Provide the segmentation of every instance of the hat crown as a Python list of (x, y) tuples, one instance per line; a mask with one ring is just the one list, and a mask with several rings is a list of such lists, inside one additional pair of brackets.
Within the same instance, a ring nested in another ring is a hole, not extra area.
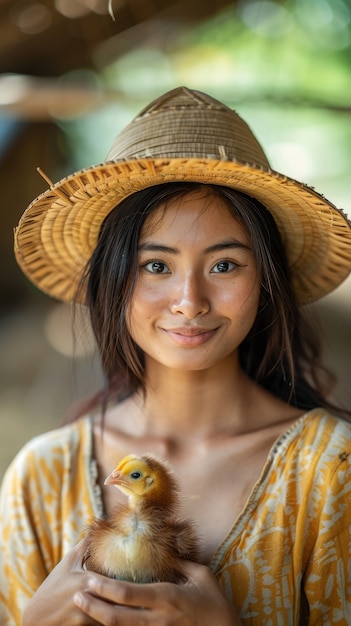
[(205, 158), (235, 161), (269, 170), (269, 164), (264, 151), (249, 127), (236, 112), (214, 98), (204, 93), (184, 87), (179, 87), (164, 94), (152, 102), (139, 113), (130, 124), (129, 123), (116, 138), (106, 158), (107, 161), (115, 161), (148, 158)]

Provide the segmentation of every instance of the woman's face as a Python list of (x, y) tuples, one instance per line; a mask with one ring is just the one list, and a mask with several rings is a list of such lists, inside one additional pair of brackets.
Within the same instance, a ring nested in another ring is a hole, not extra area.
[(163, 204), (148, 217), (142, 230), (139, 245), (139, 274), (129, 310), (128, 328), (133, 339), (144, 353), (146, 368), (153, 361), (165, 367), (192, 371), (205, 369), (237, 359), (237, 349), (252, 327), (256, 316), (260, 292), (260, 282), (257, 275), (257, 268), (249, 237), (242, 225), (232, 215), (223, 200), (198, 190)]

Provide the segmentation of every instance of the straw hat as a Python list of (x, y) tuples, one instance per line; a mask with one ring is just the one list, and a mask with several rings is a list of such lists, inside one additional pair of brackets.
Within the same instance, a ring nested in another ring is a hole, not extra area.
[[(31, 203), (23, 215), (15, 232), (15, 252), (17, 260), (25, 274), (44, 292), (63, 301), (73, 300), (84, 268), (96, 245), (101, 224), (108, 213), (126, 197), (147, 187), (173, 181), (189, 181), (227, 186), (257, 198), (273, 215), (282, 237), (291, 270), (295, 292), (301, 304), (316, 300), (331, 291), (345, 279), (351, 270), (351, 224), (343, 213), (311, 188), (288, 177), (271, 170), (264, 152), (248, 126), (235, 112), (217, 100), (203, 93), (180, 87), (161, 96), (145, 108), (117, 137), (104, 163), (81, 170), (54, 184)], [(84, 302), (84, 293), (79, 299)]]

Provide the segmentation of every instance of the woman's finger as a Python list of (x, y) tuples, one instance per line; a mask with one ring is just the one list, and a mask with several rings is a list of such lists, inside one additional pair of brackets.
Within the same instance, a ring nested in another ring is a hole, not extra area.
[(172, 592), (174, 585), (167, 583), (161, 583), (141, 584), (125, 582), (107, 578), (95, 573), (91, 573), (87, 582), (87, 589), (91, 594), (114, 604), (137, 608), (142, 607), (151, 609), (160, 604), (160, 599), (165, 595), (169, 596)]
[(109, 626), (113, 624), (118, 624), (118, 626), (136, 625), (138, 611), (143, 611), (143, 619), (142, 624), (146, 626), (148, 624), (155, 626), (155, 617), (153, 613), (147, 609), (135, 607), (121, 606), (91, 594), (83, 591), (84, 592), (77, 592), (74, 596), (74, 601), (77, 607), (86, 614), (89, 618), (104, 626)]

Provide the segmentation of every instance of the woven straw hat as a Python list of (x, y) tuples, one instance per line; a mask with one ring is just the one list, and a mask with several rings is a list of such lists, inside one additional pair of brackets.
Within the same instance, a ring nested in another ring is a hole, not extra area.
[[(217, 100), (203, 93), (180, 87), (161, 96), (144, 109), (117, 137), (104, 163), (81, 170), (54, 184), (31, 203), (23, 215), (15, 232), (15, 252), (17, 260), (25, 274), (44, 292), (63, 301), (73, 300), (84, 268), (96, 245), (101, 224), (108, 213), (126, 197), (142, 189), (166, 182), (189, 181), (228, 186), (256, 198), (270, 210), (280, 231), (290, 266), (296, 295), (301, 304), (314, 301), (331, 291), (344, 280), (351, 270), (351, 224), (343, 213), (311, 188), (272, 170), (260, 145), (245, 122), (232, 110)], [(84, 293), (79, 298), (84, 303)]]

